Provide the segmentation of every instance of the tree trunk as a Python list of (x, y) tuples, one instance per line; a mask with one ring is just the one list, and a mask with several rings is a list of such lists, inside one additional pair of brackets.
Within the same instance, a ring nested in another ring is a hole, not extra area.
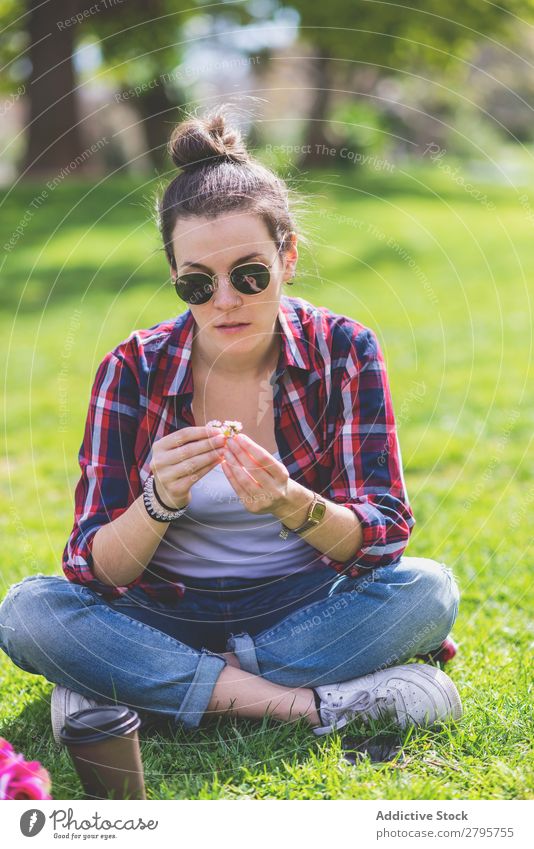
[[(169, 99), (162, 83), (156, 86), (148, 89), (139, 96), (137, 103), (139, 112), (142, 117), (147, 146), (147, 152), (154, 168), (158, 172), (174, 167), (166, 152), (166, 147), (174, 122), (176, 108)], [(179, 101), (184, 102), (185, 97), (179, 97)]]
[[(30, 106), (29, 112), (28, 143), (23, 165), (24, 176), (44, 176), (56, 174), (73, 162), (76, 156), (83, 153), (75, 87), (74, 69), (72, 59), (76, 26), (60, 26), (78, 11), (78, 3), (71, 0), (55, 0), (53, 5), (37, 0), (28, 0), (30, 48), (29, 55), (32, 65), (31, 77), (27, 89)], [(84, 160), (75, 166), (77, 171), (84, 167)]]
[(315, 94), (304, 137), (302, 143), (304, 147), (304, 151), (297, 164), (299, 168), (307, 168), (326, 167), (328, 163), (328, 154), (324, 148), (330, 149), (335, 143), (332, 138), (328, 123), (331, 98), (331, 91), (333, 82), (332, 63), (331, 58), (318, 50), (313, 60), (314, 66), (314, 86)]

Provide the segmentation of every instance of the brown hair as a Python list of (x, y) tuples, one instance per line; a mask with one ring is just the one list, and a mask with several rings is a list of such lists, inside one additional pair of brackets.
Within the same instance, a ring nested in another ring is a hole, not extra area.
[[(289, 234), (296, 231), (296, 213), (289, 207), (298, 206), (299, 200), (284, 181), (249, 154), (240, 132), (226, 118), (228, 103), (216, 107), (202, 117), (190, 116), (175, 127), (168, 143), (168, 151), (174, 163), (181, 171), (168, 185), (157, 204), (158, 224), (167, 258), (173, 269), (177, 269), (171, 238), (177, 220), (198, 215), (210, 218), (234, 210), (248, 211), (261, 217), (278, 250), (282, 253), (289, 245)], [(299, 225), (299, 239), (307, 244), (308, 240)]]

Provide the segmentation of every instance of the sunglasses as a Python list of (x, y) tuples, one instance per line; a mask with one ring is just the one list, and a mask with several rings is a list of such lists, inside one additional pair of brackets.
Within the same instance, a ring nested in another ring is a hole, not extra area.
[[(189, 304), (204, 304), (210, 300), (216, 290), (219, 274), (212, 275), (202, 272), (193, 272), (183, 274), (177, 277), (173, 284), (177, 294), (182, 300)], [(259, 262), (249, 262), (234, 267), (229, 273), (229, 278), (232, 285), (237, 291), (244, 295), (253, 295), (261, 293), (268, 287), (270, 280), (270, 271), (275, 261), (269, 265)]]

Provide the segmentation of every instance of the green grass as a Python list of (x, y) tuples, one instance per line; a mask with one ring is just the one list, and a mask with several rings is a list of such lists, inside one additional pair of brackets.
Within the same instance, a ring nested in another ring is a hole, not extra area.
[[(407, 485), (417, 520), (406, 554), (429, 556), (453, 566), (463, 597), (454, 634), (461, 647), (457, 659), (447, 668), (462, 694), (466, 715), (455, 728), (411, 733), (396, 761), (378, 765), (366, 759), (354, 766), (343, 759), (338, 735), (318, 741), (305, 726), (220, 719), (194, 732), (148, 733), (141, 740), (149, 798), (406, 798), (533, 798), (532, 711), (531, 520), (534, 491), (529, 454), (534, 415), (527, 387), (531, 372), (532, 317), (528, 286), (534, 255), (533, 226), (512, 189), (483, 187), (495, 208), (489, 209), (429, 166), (379, 174), (360, 171), (311, 175), (308, 191), (317, 195), (306, 221), (313, 245), (301, 254), (297, 284), (287, 292), (354, 317), (377, 330), (386, 358), (399, 429)], [(45, 198), (2, 265), (2, 334), (5, 392), (5, 455), (1, 462), (2, 589), (32, 573), (60, 574), (60, 556), (71, 526), (77, 459), (92, 378), (103, 355), (135, 327), (147, 327), (182, 310), (169, 284), (156, 229), (150, 219), (152, 186), (117, 178), (98, 185), (67, 180)], [(82, 791), (66, 752), (54, 747), (49, 722), (50, 681), (24, 672), (0, 654), (0, 733), (29, 759), (39, 759), (51, 772), (55, 799), (81, 799)], [(44, 186), (23, 185), (0, 206), (3, 239), (7, 242)]]

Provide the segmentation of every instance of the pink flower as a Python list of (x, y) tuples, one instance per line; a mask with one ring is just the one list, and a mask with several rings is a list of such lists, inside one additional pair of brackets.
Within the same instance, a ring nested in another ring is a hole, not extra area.
[(4, 760), (14, 754), (13, 746), (4, 738), (0, 738), (0, 770), (2, 769), (2, 765)]
[(3, 738), (0, 738), (0, 800), (50, 799), (51, 780), (48, 771), (37, 761), (26, 762), (22, 754), (17, 754), (9, 742)]

